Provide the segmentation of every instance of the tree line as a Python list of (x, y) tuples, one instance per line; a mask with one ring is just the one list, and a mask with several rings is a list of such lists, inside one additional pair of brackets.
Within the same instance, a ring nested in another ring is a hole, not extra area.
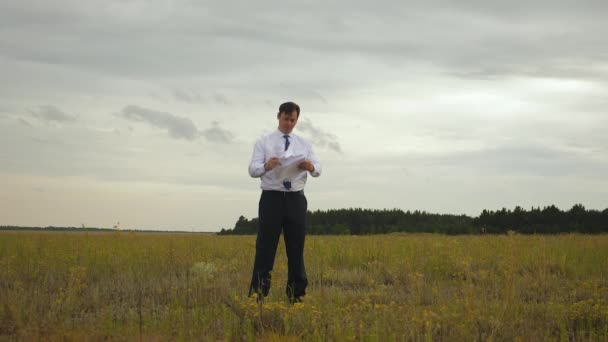
[(109, 232), (114, 231), (117, 229), (109, 228), (81, 227), (57, 227), (53, 226), (41, 227), (36, 227), (14, 226), (0, 226), (0, 230), (9, 231), (21, 231), (25, 230), (32, 231), (58, 231), (62, 232), (73, 231), (79, 231), (100, 232)]
[(189, 231), (175, 230), (170, 230), (126, 229), (122, 229), (115, 226), (112, 228), (103, 228), (87, 227), (83, 226), (79, 227), (58, 227), (54, 226), (40, 227), (12, 226), (0, 226), (0, 231), (41, 231), (50, 232), (48, 231), (57, 232), (122, 232), (153, 233), (172, 233), (215, 234), (214, 232)]
[[(502, 234), (510, 232), (526, 234), (552, 234), (572, 232), (587, 233), (597, 233), (608, 232), (608, 208), (602, 211), (585, 208), (582, 204), (576, 204), (569, 210), (563, 211), (553, 205), (526, 210), (519, 206), (512, 210), (504, 208), (496, 211), (485, 210), (477, 217), (462, 215), (443, 214), (429, 213), (425, 211), (405, 211), (398, 209), (387, 209), (381, 210), (354, 208), (308, 211), (307, 216), (307, 234), (322, 235), (328, 234), (335, 235), (359, 235), (404, 232), (455, 234)], [(258, 218), (248, 219), (240, 215), (233, 229), (223, 229), (217, 234), (224, 235), (237, 235), (256, 234), (258, 227)]]
[(490, 211), (484, 210), (479, 217), (474, 219), (473, 223), (478, 227), (483, 228), (486, 233), (503, 233), (510, 230), (516, 232), (528, 234), (539, 233), (545, 234), (546, 233), (550, 234), (571, 232), (588, 233), (603, 233), (608, 232), (608, 209), (604, 209), (603, 211), (586, 209), (582, 204), (577, 204), (567, 211), (563, 211), (553, 205), (542, 208), (533, 206), (529, 211), (517, 206), (513, 211), (504, 209), (497, 211)]

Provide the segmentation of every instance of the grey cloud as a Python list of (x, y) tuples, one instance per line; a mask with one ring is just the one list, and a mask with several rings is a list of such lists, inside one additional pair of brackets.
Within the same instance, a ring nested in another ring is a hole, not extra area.
[(227, 105), (231, 105), (232, 103), (225, 95), (217, 93), (213, 97), (216, 102), (220, 104)]
[[(173, 92), (174, 97), (179, 101), (196, 104), (199, 103), (205, 103), (207, 99), (200, 94), (194, 91), (188, 91), (181, 89), (175, 89)], [(211, 98), (215, 103), (228, 106), (232, 105), (232, 101), (225, 95), (220, 93), (216, 93), (211, 96)]]
[(341, 149), (339, 143), (335, 142), (328, 142), (327, 144), (328, 148), (337, 152), (341, 152)]
[(22, 118), (20, 118), (19, 117), (18, 122), (21, 124), (25, 126), (31, 127), (32, 125), (31, 123), (26, 120)]
[[(591, 63), (608, 55), (608, 46), (603, 38), (608, 33), (604, 22), (608, 9), (604, 1), (588, 1), (583, 5), (540, 1), (531, 3), (523, 1), (501, 5), (494, 2), (473, 1), (461, 2), (410, 2), (390, 1), (375, 7), (364, 1), (351, 1), (347, 4), (316, 2), (325, 9), (322, 16), (314, 4), (305, 6), (293, 4), (288, 16), (285, 9), (266, 4), (241, 3), (242, 13), (236, 13), (222, 2), (207, 2), (204, 6), (193, 2), (183, 2), (172, 6), (153, 2), (138, 4), (148, 17), (128, 16), (134, 5), (128, 2), (111, 2), (92, 13), (85, 4), (66, 2), (66, 6), (21, 0), (18, 4), (0, 4), (2, 27), (10, 29), (3, 42), (2, 55), (10, 58), (81, 67), (114, 74), (140, 76), (210, 74), (230, 73), (241, 75), (239, 71), (260, 70), (267, 78), (276, 66), (289, 68), (304, 65), (316, 68), (327, 66), (332, 73), (338, 73), (352, 81), (358, 81), (358, 69), (344, 68), (344, 62), (358, 61), (369, 69), (373, 64), (390, 65), (397, 69), (416, 63), (431, 64), (443, 69), (448, 73), (465, 77), (491, 77), (516, 73), (531, 75), (545, 74), (608, 78), (606, 71)], [(45, 41), (29, 44), (43, 28), (45, 33)], [(142, 33), (154, 34), (154, 43), (140, 39)], [(304, 68), (300, 68), (298, 76), (308, 76)], [(165, 15), (170, 15), (173, 20), (168, 26)], [(82, 46), (76, 51), (67, 47), (73, 45)], [(289, 27), (289, 30), (275, 30), (277, 26)], [(307, 25), (292, 25), (293, 21), (307, 23)]]
[[(139, 141), (123, 136), (115, 136), (113, 132), (93, 130), (85, 127), (65, 126), (55, 130), (46, 130), (39, 125), (31, 129), (12, 122), (14, 128), (0, 134), (0, 171), (22, 175), (38, 175), (49, 177), (79, 176), (104, 181), (150, 182), (160, 184), (182, 184), (212, 186), (239, 189), (246, 189), (251, 186), (250, 178), (241, 176), (239, 160), (243, 158), (235, 158), (233, 153), (221, 153), (213, 146), (199, 146), (195, 144), (180, 147), (180, 151), (199, 152), (196, 158), (176, 152), (175, 147), (154, 139)], [(208, 169), (203, 177), (198, 169), (202, 164), (210, 161), (224, 167)], [(238, 154), (239, 145), (233, 144), (225, 148)], [(168, 158), (172, 159), (170, 164), (164, 162)], [(246, 155), (237, 154), (245, 159)]]
[(175, 89), (173, 93), (174, 96), (177, 100), (188, 103), (204, 103), (205, 99), (199, 94), (195, 92), (191, 91), (186, 91), (182, 89)]
[(39, 144), (52, 145), (60, 145), (60, 142), (56, 141), (58, 140), (45, 139), (37, 137), (31, 137), (30, 140)]
[(314, 90), (305, 88), (301, 86), (283, 83), (279, 84), (282, 93), (288, 96), (286, 97), (309, 98), (323, 102), (322, 103), (326, 104), (328, 103), (327, 99), (318, 92)]
[(214, 121), (211, 127), (201, 132), (202, 135), (208, 140), (212, 142), (224, 143), (228, 143), (233, 142), (234, 136), (229, 130), (223, 129), (217, 121)]
[(484, 13), (496, 17), (504, 17), (513, 18), (530, 15), (547, 16), (561, 15), (569, 14), (575, 17), (581, 14), (591, 15), (608, 10), (608, 3), (602, 0), (586, 0), (583, 7), (580, 2), (572, 1), (561, 1), (557, 2), (553, 0), (537, 0), (533, 2), (522, 2), (520, 6), (515, 6), (514, 3), (496, 2), (490, 2), (482, 0), (469, 0), (457, 3), (447, 0), (443, 2), (443, 6), (447, 7), (458, 8), (472, 12)]
[(7, 118), (9, 117), (8, 112), (9, 114), (9, 108), (4, 106), (5, 105), (0, 104), (0, 118)]
[[(202, 131), (200, 131), (190, 118), (180, 117), (167, 112), (162, 112), (133, 105), (127, 105), (122, 111), (120, 115), (131, 121), (138, 122), (145, 122), (160, 129), (166, 129), (171, 137), (177, 139), (183, 139), (193, 141), (197, 139), (201, 136), (205, 137), (208, 141), (216, 143), (228, 143), (232, 142), (234, 138), (234, 134), (228, 130), (221, 127), (219, 122), (216, 121), (212, 122), (212, 126)], [(128, 130), (132, 131), (133, 129), (130, 125)]]
[(326, 132), (319, 128), (314, 126), (309, 119), (306, 119), (298, 123), (298, 128), (303, 132), (309, 133), (314, 141), (315, 145), (322, 147), (326, 147), (331, 150), (341, 153), (342, 151), (339, 143), (336, 136), (334, 134)]
[(518, 142), (467, 152), (459, 152), (437, 156), (428, 155), (415, 157), (416, 162), (439, 167), (453, 167), (469, 169), (477, 173), (489, 172), (497, 174), (516, 175), (532, 175), (546, 177), (576, 176), (597, 179), (603, 179), (608, 172), (608, 160), (596, 158), (593, 154), (587, 153), (572, 149), (568, 150), (532, 142)]
[(197, 126), (188, 118), (176, 116), (170, 113), (157, 111), (133, 105), (127, 105), (122, 111), (122, 116), (129, 120), (139, 122), (145, 122), (159, 128), (166, 129), (172, 138), (190, 140), (194, 140), (199, 136)]
[(76, 121), (76, 117), (68, 114), (60, 110), (56, 107), (51, 105), (45, 105), (47, 106), (42, 106), (37, 110), (31, 110), (29, 111), (32, 116), (48, 124), (53, 122), (62, 123), (72, 123)]

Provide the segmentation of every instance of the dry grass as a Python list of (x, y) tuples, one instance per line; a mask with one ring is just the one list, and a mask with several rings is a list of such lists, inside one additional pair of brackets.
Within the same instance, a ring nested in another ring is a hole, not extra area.
[(492, 340), (608, 340), (608, 236), (565, 235), (561, 236), (483, 236), (395, 235), (356, 237), (308, 236), (305, 254), (310, 283), (305, 303), (289, 306), (283, 296), (286, 273), (284, 245), (279, 248), (269, 300), (262, 307), (245, 297), (253, 264), (255, 237), (174, 234), (2, 232), (0, 236), (0, 339), (45, 340), (238, 340), (288, 341), (293, 340), (361, 340), (370, 341), (415, 340), (481, 341)]

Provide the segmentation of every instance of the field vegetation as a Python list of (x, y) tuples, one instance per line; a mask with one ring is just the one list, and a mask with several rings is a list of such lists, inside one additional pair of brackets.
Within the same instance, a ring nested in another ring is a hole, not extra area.
[(305, 302), (290, 306), (284, 294), (286, 261), (283, 243), (279, 248), (272, 280), (271, 294), (263, 306), (246, 297), (255, 251), (255, 236), (226, 236), (121, 232), (102, 233), (26, 232), (0, 232), (0, 339), (43, 340), (243, 340), (247, 341), (322, 340), (389, 341), (393, 340), (458, 341), (518, 340), (529, 341), (608, 340), (608, 235), (533, 235), (453, 236), (426, 234), (399, 234), (356, 236), (308, 236), (304, 257), (310, 282)]

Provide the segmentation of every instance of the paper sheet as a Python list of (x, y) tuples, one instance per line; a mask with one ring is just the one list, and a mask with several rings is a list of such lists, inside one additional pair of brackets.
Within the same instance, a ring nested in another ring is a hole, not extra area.
[(291, 156), (278, 158), (281, 164), (276, 170), (276, 171), (280, 178), (281, 179), (285, 179), (290, 180), (295, 179), (298, 174), (305, 171), (299, 168), (298, 166), (301, 162), (305, 160), (305, 155), (293, 155)]

